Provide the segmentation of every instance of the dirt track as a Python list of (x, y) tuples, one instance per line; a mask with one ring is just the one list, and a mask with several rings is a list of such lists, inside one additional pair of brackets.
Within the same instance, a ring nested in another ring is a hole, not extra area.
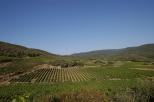
[(6, 67), (7, 66), (11, 64), (11, 62), (6, 62), (8, 63), (0, 63), (0, 68)]
[(130, 68), (133, 69), (141, 70), (148, 71), (154, 71), (154, 69), (144, 68)]

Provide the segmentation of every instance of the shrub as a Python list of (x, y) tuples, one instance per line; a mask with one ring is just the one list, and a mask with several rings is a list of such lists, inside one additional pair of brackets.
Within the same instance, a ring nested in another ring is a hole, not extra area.
[(52, 64), (54, 66), (61, 66), (63, 68), (70, 67), (79, 66), (83, 66), (84, 64), (82, 62), (78, 61), (70, 61), (60, 60), (56, 60), (49, 63)]
[(154, 82), (147, 80), (138, 80), (136, 87), (133, 88), (133, 89), (135, 93), (135, 100), (138, 102), (154, 102)]
[(43, 97), (43, 95), (39, 97), (35, 100), (32, 102), (109, 102), (109, 99), (106, 95), (99, 91), (93, 90), (87, 91), (89, 90), (81, 90), (77, 92), (69, 92), (61, 93), (55, 96), (48, 95), (44, 95)]
[(113, 102), (154, 102), (154, 82), (148, 80), (144, 80), (138, 79), (136, 85), (128, 91), (128, 90), (120, 94), (117, 93), (113, 98)]

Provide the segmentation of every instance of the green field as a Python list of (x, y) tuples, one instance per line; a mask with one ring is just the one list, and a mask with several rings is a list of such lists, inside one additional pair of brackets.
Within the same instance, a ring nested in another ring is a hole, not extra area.
[[(46, 100), (50, 97), (58, 97), (59, 94), (64, 93), (71, 93), (80, 91), (85, 90), (95, 90), (103, 93), (108, 96), (105, 97), (113, 97), (117, 95), (118, 94), (124, 93), (131, 90), (132, 88), (137, 86), (138, 82), (138, 81), (142, 80), (144, 81), (149, 80), (151, 84), (152, 83), (154, 78), (154, 70), (153, 72), (154, 67), (151, 63), (141, 62), (119, 61), (123, 64), (117, 64), (117, 61), (113, 61), (113, 63), (111, 63), (104, 65), (100, 64), (96, 64), (92, 62), (84, 61), (91, 64), (87, 64), (83, 67), (76, 68), (72, 68), (50, 69), (46, 68), (29, 71), (26, 74), (18, 76), (18, 78), (12, 78), (12, 79), (7, 82), (9, 83), (0, 86), (0, 101), (5, 102), (12, 102), (10, 101), (18, 102), (17, 100), (19, 97), (19, 100), (23, 99), (32, 102), (38, 97), (41, 96), (42, 100)], [(50, 96), (47, 99), (46, 96)], [(25, 101), (18, 101), (20, 102), (24, 102)], [(48, 102), (50, 101), (46, 101), (44, 102)], [(148, 69), (150, 70), (145, 70)]]
[(57, 68), (45, 69), (40, 69), (33, 72), (31, 72), (27, 74), (23, 75), (18, 78), (13, 78), (15, 79), (10, 80), (10, 82), (26, 82), (41, 83), (47, 83), (62, 82), (72, 82), (83, 81), (89, 80), (94, 77), (93, 76), (93, 75), (88, 74), (86, 71), (82, 72), (84, 71), (80, 68), (76, 67), (77, 68), (59, 68), (61, 69)]

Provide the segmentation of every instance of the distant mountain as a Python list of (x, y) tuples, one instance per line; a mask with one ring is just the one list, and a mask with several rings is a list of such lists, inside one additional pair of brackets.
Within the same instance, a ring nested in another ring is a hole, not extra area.
[(8, 43), (0, 41), (0, 56), (15, 57), (30, 57), (45, 56), (55, 56), (55, 55), (48, 52), (42, 50), (29, 48), (22, 46)]
[[(73, 57), (88, 58), (94, 59), (92, 58), (97, 58), (113, 60), (135, 60), (139, 61), (146, 60), (154, 60), (154, 44), (146, 44), (144, 45), (143, 45), (135, 47), (131, 47), (120, 49), (115, 49), (103, 50), (99, 50), (87, 52), (74, 54), (67, 57)], [(22, 46), (8, 43), (0, 41), (0, 56), (15, 57), (30, 57), (47, 56), (57, 56), (57, 55), (41, 50), (37, 49), (29, 48)]]
[(154, 44), (147, 44), (143, 45), (135, 47), (131, 47), (120, 49), (103, 50), (100, 50), (88, 52), (73, 54), (72, 56), (76, 57), (91, 58), (100, 58), (109, 59), (113, 59), (118, 60), (116, 59), (127, 60), (152, 60), (150, 59), (154, 60)]

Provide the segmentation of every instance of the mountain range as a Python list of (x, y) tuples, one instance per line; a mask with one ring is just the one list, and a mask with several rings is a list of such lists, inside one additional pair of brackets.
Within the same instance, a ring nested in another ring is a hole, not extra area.
[[(96, 58), (118, 60), (116, 59), (121, 60), (154, 60), (154, 44), (145, 44), (140, 46), (134, 47), (130, 47), (119, 49), (100, 50), (90, 51), (91, 52), (78, 53), (70, 55), (67, 57), (71, 56), (70, 57), (89, 58)], [(58, 56), (58, 55), (41, 50), (37, 49), (29, 48), (22, 46), (8, 43), (0, 41), (0, 56), (15, 57), (30, 57), (47, 56)]]
[(145, 44), (140, 46), (134, 47), (130, 47), (119, 49), (115, 49), (103, 50), (89, 51), (91, 52), (78, 53), (71, 55), (74, 56), (78, 57), (91, 58), (100, 58), (109, 59), (113, 59), (118, 60), (116, 59), (127, 60), (153, 60), (154, 58), (154, 44)]

